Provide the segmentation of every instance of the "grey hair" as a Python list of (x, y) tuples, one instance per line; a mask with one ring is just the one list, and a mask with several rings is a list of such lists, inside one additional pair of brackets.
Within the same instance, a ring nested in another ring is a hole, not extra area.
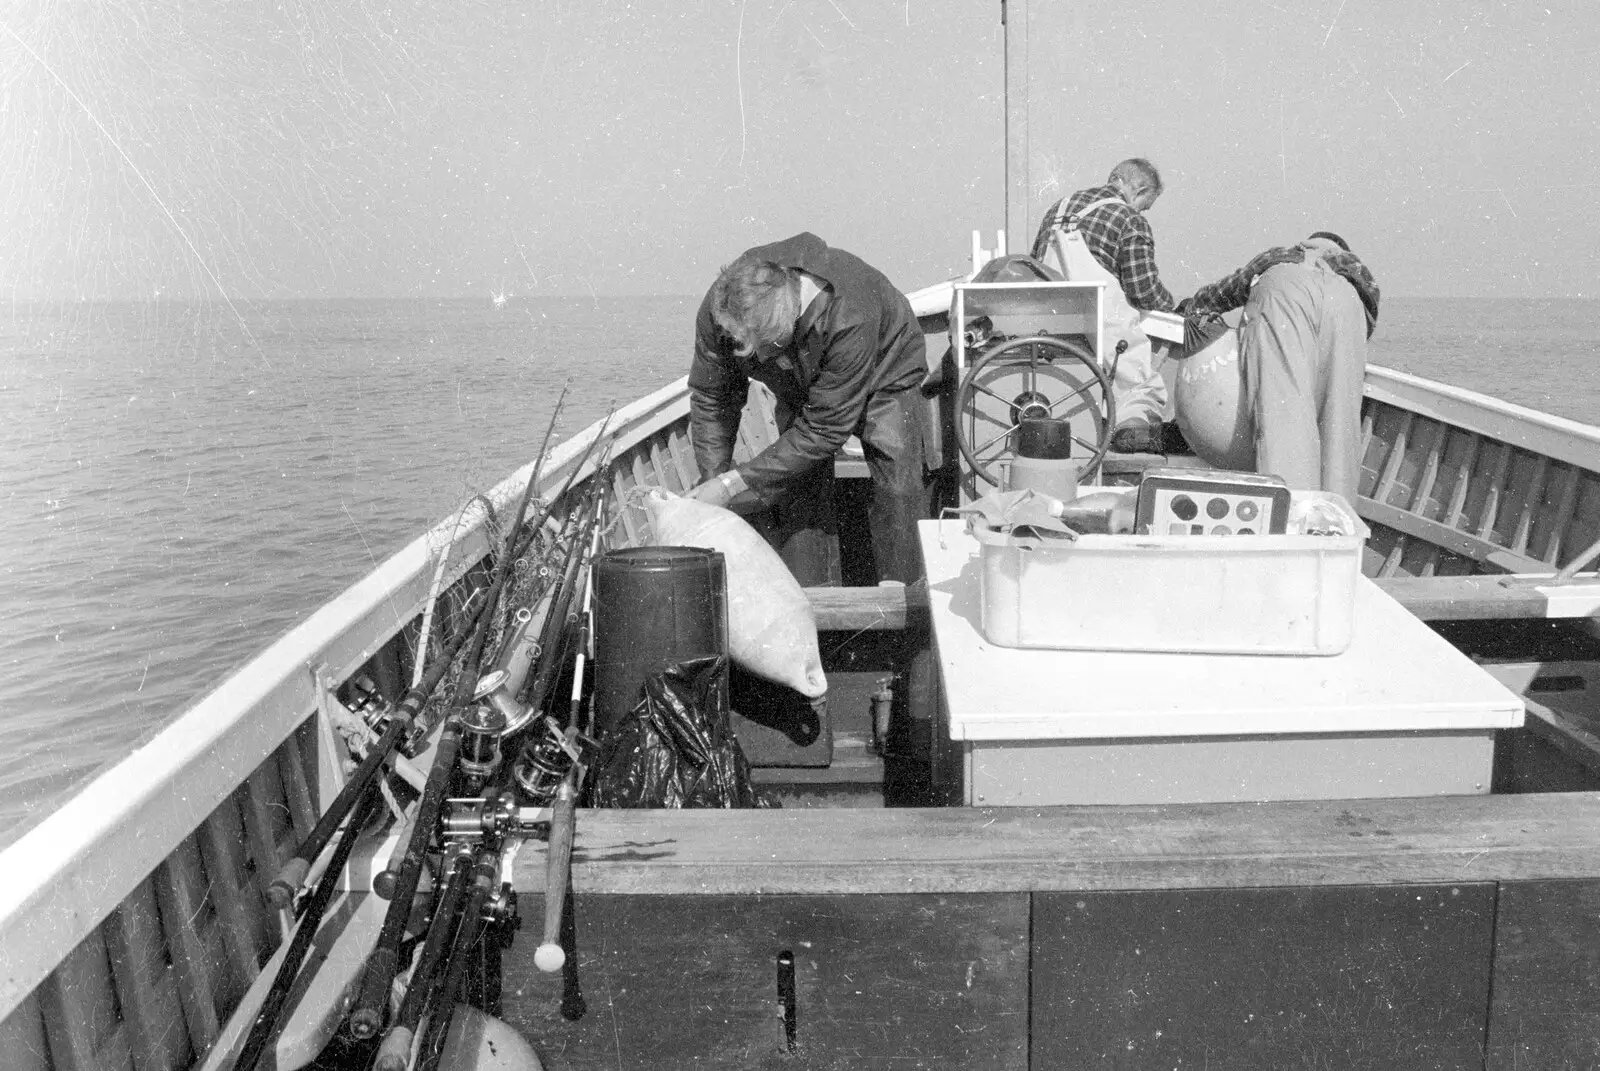
[(711, 290), (711, 312), (715, 321), (734, 341), (738, 355), (746, 355), (762, 344), (774, 344), (785, 340), (791, 335), (800, 314), (798, 273), (771, 261), (752, 259), (740, 259), (722, 269)]
[(1123, 186), (1131, 195), (1146, 191), (1158, 196), (1163, 192), (1164, 188), (1160, 174), (1154, 165), (1146, 158), (1130, 158), (1119, 163), (1111, 170), (1107, 183)]

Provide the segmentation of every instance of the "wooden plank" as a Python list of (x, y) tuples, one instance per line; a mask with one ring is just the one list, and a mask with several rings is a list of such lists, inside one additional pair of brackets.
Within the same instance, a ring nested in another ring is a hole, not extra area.
[(635, 451), (631, 458), (631, 467), (634, 477), (636, 486), (648, 488), (658, 486), (658, 478), (647, 463), (642, 451)]
[(1411, 427), (1415, 414), (1408, 412), (1401, 412), (1390, 443), (1388, 456), (1374, 492), (1371, 497), (1377, 501), (1402, 506), (1406, 503), (1389, 503), (1402, 467), (1408, 460), (1408, 441)]
[(1534, 519), (1543, 505), (1544, 486), (1550, 472), (1550, 462), (1548, 458), (1536, 458), (1533, 477), (1525, 492), (1522, 508), (1509, 542), (1510, 549), (1522, 555), (1527, 552)]
[(1426, 516), (1435, 515), (1439, 505), (1435, 493), (1440, 467), (1443, 461), (1445, 444), (1449, 437), (1451, 429), (1436, 421), (1424, 421), (1427, 445), (1422, 469), (1410, 499), (1405, 505), (1410, 511)]
[(198, 845), (209, 882), (209, 896), (221, 920), (228, 962), (235, 980), (246, 987), (255, 978), (263, 958), (262, 948), (267, 945), (258, 918), (264, 907), (254, 889), (246, 890), (244, 886), (244, 864), (241, 851), (241, 829), (234, 801), (230, 800), (207, 820), (198, 831)]
[(1369, 398), (1363, 401), (1361, 424), (1361, 443), (1359, 456), (1361, 460), (1361, 470), (1358, 476), (1358, 493), (1370, 495), (1377, 482), (1377, 463), (1369, 463), (1369, 454), (1373, 447), (1376, 416), (1377, 412), (1390, 408)]
[(1500, 886), (1487, 1047), (1483, 1064), (1485, 1071), (1520, 1071), (1533, 1068), (1572, 1071), (1600, 1067), (1600, 882), (1510, 882)]
[(201, 935), (201, 928), (216, 911), (208, 904), (201, 878), (198, 850), (192, 840), (185, 843), (158, 868), (153, 878), (169, 955), (193, 1051), (206, 1052), (220, 1033), (219, 1005), (226, 1006), (236, 994), (223, 989), (217, 968), (222, 965)]
[(1470, 435), (1464, 451), (1455, 467), (1454, 481), (1448, 512), (1439, 520), (1448, 527), (1459, 527), (1465, 523), (1465, 510), (1467, 498), (1473, 489), (1477, 460), (1484, 443), (1482, 436)]
[(277, 784), (275, 762), (270, 759), (248, 777), (236, 795), (244, 824), (250, 859), (254, 862), (254, 884), (260, 886), (263, 893), (288, 857), (288, 850), (279, 847), (278, 824), (273, 813), (283, 814), (281, 790)]
[(1549, 598), (1531, 585), (1506, 586), (1500, 583), (1500, 575), (1454, 576), (1437, 575), (1432, 577), (1395, 577), (1377, 580), (1378, 586), (1418, 617), (1432, 621), (1486, 619), (1540, 619), (1552, 616)]
[(1554, 507), (1534, 524), (1536, 533), (1543, 529), (1543, 539), (1534, 536), (1535, 544), (1543, 547), (1538, 556), (1545, 562), (1556, 567), (1561, 566), (1560, 556), (1563, 544), (1563, 535), (1574, 515), (1581, 485), (1586, 474), (1575, 466), (1565, 466)]
[(1506, 477), (1516, 450), (1510, 443), (1500, 443), (1500, 452), (1484, 483), (1485, 495), (1475, 527), (1479, 538), (1488, 539), (1495, 526), (1502, 499), (1506, 491)]
[(1367, 577), (1378, 577), (1384, 567), (1389, 552), (1402, 537), (1400, 533), (1382, 525), (1372, 524), (1369, 537), (1365, 541), (1361, 549), (1361, 572)]
[(1394, 576), (1399, 571), (1400, 565), (1409, 543), (1408, 537), (1400, 532), (1389, 550), (1377, 575), (1378, 578), (1386, 578)]
[(54, 1071), (133, 1071), (132, 1055), (118, 1018), (103, 933), (97, 929), (71, 950), (39, 990), (40, 1008), (44, 1021)]
[(928, 625), (928, 599), (925, 587), (818, 587), (805, 589), (819, 631), (903, 630), (909, 627), (924, 628)]
[[(1279, 1069), (1294, 1067), (1466, 1068), (1479, 1066), (1489, 997), (1495, 914), (1493, 883), (1366, 888), (1035, 894), (1033, 920), (1032, 1067), (1079, 1067)], [(1084, 1060), (1085, 1054), (1115, 1054), (1106, 1061)]]
[[(1394, 884), (1600, 876), (1600, 793), (1553, 794), (1153, 806), (837, 809), (717, 811), (584, 811), (579, 817), (573, 881), (578, 894), (863, 893), (1296, 886), (1338, 884)], [(541, 853), (524, 853), (515, 861), (515, 885), (524, 891), (542, 889), (544, 867)]]
[(1459, 466), (1461, 455), (1467, 451), (1475, 438), (1468, 433), (1439, 424), (1439, 433), (1429, 457), (1428, 485), (1426, 494), (1420, 495), (1411, 507), (1412, 512), (1445, 523), (1460, 473)]
[[(537, 1039), (550, 1066), (582, 1071), (659, 1066), (747, 1071), (753, 1069), (983, 1068), (1024, 1070), (1028, 1067), (1029, 899), (1026, 894), (841, 896), (580, 896), (575, 910), (575, 973), (588, 1003), (588, 1014), (575, 1021), (562, 1016), (563, 976), (540, 973), (531, 964), (534, 943), (519, 940), (504, 953), (504, 981), (506, 1019), (524, 1036)], [(797, 1052), (787, 1054), (776, 1009), (776, 954), (788, 950), (794, 957)], [(541, 896), (523, 899), (523, 910), (537, 918)]]
[(650, 442), (651, 467), (655, 477), (655, 484), (678, 494), (687, 489), (680, 479), (677, 470), (663, 446), (662, 442), (659, 438)]
[(1432, 575), (1443, 552), (1442, 548), (1420, 539), (1406, 537), (1406, 544), (1403, 556), (1397, 570), (1397, 574), (1411, 577)]
[[(627, 546), (641, 546), (640, 532), (647, 523), (638, 509), (629, 502), (627, 493), (633, 486), (631, 474), (627, 473), (619, 466), (615, 471), (613, 477), (613, 494), (614, 509), (627, 536)], [(634, 518), (635, 513), (640, 513), (640, 519), (637, 523)]]
[(1600, 536), (1600, 479), (1591, 474), (1587, 474), (1581, 483), (1577, 504), (1572, 519), (1565, 528), (1559, 557), (1554, 559), (1555, 566), (1564, 566), (1569, 557), (1574, 557)]
[(296, 845), (308, 835), (316, 823), (318, 810), (307, 774), (307, 767), (302, 752), (302, 740), (310, 742), (309, 733), (299, 730), (287, 738), (277, 754), (279, 777), (291, 821), (291, 831)]
[(672, 457), (678, 469), (683, 486), (687, 488), (695, 486), (700, 482), (700, 475), (693, 454), (692, 446), (688, 440), (687, 432), (680, 428), (671, 428), (666, 433), (668, 446)]
[(1472, 558), (1488, 566), (1512, 573), (1535, 573), (1544, 569), (1544, 563), (1525, 555), (1516, 553), (1484, 539), (1394, 507), (1363, 498), (1357, 508), (1362, 517), (1372, 523), (1381, 524), (1404, 534), (1426, 540), (1452, 552)]
[(190, 1067), (192, 1056), (183, 1011), (171, 976), (166, 969), (165, 945), (155, 894), (150, 881), (141, 884), (108, 919), (103, 927), (119, 1004), (139, 1071), (176, 1071)]
[(11, 1014), (0, 1021), (0, 1066), (10, 1071), (53, 1071), (42, 1017), (37, 996), (29, 996)]

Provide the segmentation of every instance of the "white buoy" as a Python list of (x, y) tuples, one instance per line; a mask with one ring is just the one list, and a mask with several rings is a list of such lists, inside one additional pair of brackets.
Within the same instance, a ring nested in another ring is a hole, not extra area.
[(1253, 419), (1245, 403), (1243, 368), (1239, 358), (1239, 331), (1231, 329), (1193, 355), (1178, 361), (1174, 393), (1175, 417), (1189, 445), (1200, 458), (1216, 468), (1246, 472), (1255, 470), (1255, 433)]

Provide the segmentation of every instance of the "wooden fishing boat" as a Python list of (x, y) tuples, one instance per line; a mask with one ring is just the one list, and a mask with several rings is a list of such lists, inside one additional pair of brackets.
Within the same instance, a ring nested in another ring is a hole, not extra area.
[[(804, 740), (742, 721), (757, 781), (784, 799), (781, 810), (579, 812), (572, 868), (577, 974), (589, 1011), (575, 1021), (562, 1015), (563, 978), (534, 971), (528, 936), (504, 952), (496, 1011), (556, 1066), (934, 1066), (971, 1067), (1168, 1066), (1211, 1056), (1224, 1065), (1591, 1067), (1600, 1035), (1595, 995), (1600, 939), (1600, 717), (1594, 575), (1551, 576), (1600, 535), (1600, 430), (1378, 367), (1367, 374), (1360, 514), (1371, 529), (1362, 566), (1378, 587), (1522, 698), (1527, 720), (1482, 734), (1493, 750), (1493, 791), (1435, 795), (1365, 792), (1358, 798), (1094, 805), (959, 806), (963, 774), (950, 771), (928, 591), (852, 586), (810, 591), (829, 671), (831, 724)], [(156, 1071), (228, 1066), (285, 951), (289, 917), (271, 907), (266, 888), (345, 781), (347, 752), (336, 728), (359, 676), (392, 700), (404, 692), (422, 617), (441, 581), (448, 601), (481, 580), (492, 547), (484, 509), (473, 505), (406, 547), (255, 659), (4, 851), (0, 906), (0, 1066), (11, 1071)], [(640, 485), (682, 490), (696, 481), (682, 380), (616, 413), (601, 457), (598, 425), (553, 451), (539, 477), (543, 497), (604, 480), (614, 491), (614, 543), (644, 540), (646, 521), (626, 493)], [(378, 837), (355, 854), (318, 948), (320, 975), (264, 1066), (300, 1066), (334, 1035), (382, 905), (371, 885), (395, 840)], [(535, 918), (544, 883), (542, 853), (529, 849), (515, 863), (523, 913)], [(778, 955), (792, 956), (792, 1053), (774, 1002)], [(741, 452), (758, 452), (776, 431), (756, 398), (741, 429)], [(532, 462), (486, 495), (503, 512), (532, 473)], [(866, 474), (848, 455), (836, 464), (847, 509)], [(1107, 467), (1111, 479), (1169, 459), (1125, 456)], [(936, 310), (923, 319), (934, 354), (948, 326)], [(883, 722), (884, 681), (892, 681), (893, 719)]]

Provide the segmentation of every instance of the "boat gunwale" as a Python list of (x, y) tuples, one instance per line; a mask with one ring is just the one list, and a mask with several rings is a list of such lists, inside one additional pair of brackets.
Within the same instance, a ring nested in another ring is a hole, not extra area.
[(1516, 448), (1597, 473), (1596, 458), (1600, 456), (1600, 427), (1547, 413), (1462, 388), (1370, 363), (1364, 377), (1364, 397), (1508, 444)]
[[(446, 582), (457, 580), (489, 552), (483, 505), (473, 500), (398, 551), (223, 680), (221, 684), (116, 763), (100, 771), (57, 808), (0, 853), (0, 866), (11, 877), (0, 885), (0, 946), (6, 953), (0, 976), (1, 1022), (61, 963), (63, 953), (85, 938), (317, 710), (316, 673), (341, 682), (418, 615), (426, 604), (441, 547), (449, 547)], [(683, 419), (689, 407), (684, 377), (613, 413), (607, 434), (617, 433), (612, 452), (621, 453)], [(581, 460), (580, 480), (593, 474), (600, 458), (585, 455), (588, 445), (601, 435), (601, 420), (554, 448), (541, 475), (540, 494), (558, 491)], [(535, 463), (531, 460), (484, 493), (497, 511), (513, 502), (526, 485)]]

